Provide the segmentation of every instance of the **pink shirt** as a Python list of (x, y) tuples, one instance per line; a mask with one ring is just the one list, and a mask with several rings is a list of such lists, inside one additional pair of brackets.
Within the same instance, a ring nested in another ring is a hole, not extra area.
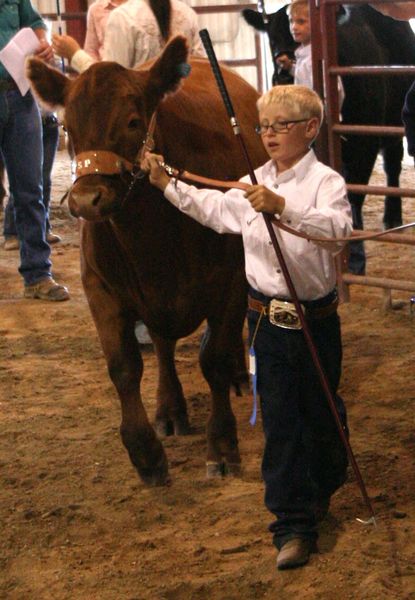
[(89, 7), (87, 15), (87, 31), (84, 46), (84, 50), (97, 61), (102, 60), (103, 56), (104, 37), (107, 21), (110, 14), (120, 4), (116, 4), (109, 0), (95, 0), (95, 2)]

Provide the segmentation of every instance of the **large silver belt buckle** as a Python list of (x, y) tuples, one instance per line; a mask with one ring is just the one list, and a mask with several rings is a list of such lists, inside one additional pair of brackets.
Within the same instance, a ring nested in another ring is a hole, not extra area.
[(282, 328), (289, 329), (300, 330), (302, 327), (301, 322), (294, 304), (290, 302), (273, 299), (269, 302), (268, 313), (270, 323)]

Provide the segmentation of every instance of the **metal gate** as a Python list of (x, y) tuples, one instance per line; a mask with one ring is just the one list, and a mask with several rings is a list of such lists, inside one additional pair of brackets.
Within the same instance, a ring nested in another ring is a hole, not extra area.
[[(317, 151), (321, 160), (341, 173), (341, 134), (353, 135), (404, 136), (404, 127), (342, 124), (339, 118), (339, 99), (337, 83), (338, 76), (345, 75), (357, 77), (370, 77), (382, 75), (397, 76), (410, 73), (415, 77), (415, 66), (354, 66), (342, 67), (337, 64), (336, 7), (341, 4), (341, 0), (309, 0), (312, 47), (314, 88), (326, 101), (326, 123), (323, 127), (318, 140)], [(392, 289), (415, 292), (415, 281), (407, 281), (357, 275), (347, 272), (347, 256), (345, 252), (337, 259), (337, 268), (339, 293), (344, 302), (350, 300), (349, 288), (350, 284), (356, 284), (383, 288), (390, 304)], [(398, 188), (379, 186), (347, 184), (348, 191), (359, 193), (377, 195), (401, 196), (415, 198), (415, 189)], [(403, 244), (415, 245), (415, 237), (408, 234), (386, 234), (367, 243), (378, 241)], [(348, 0), (347, 4), (365, 4), (364, 0)]]

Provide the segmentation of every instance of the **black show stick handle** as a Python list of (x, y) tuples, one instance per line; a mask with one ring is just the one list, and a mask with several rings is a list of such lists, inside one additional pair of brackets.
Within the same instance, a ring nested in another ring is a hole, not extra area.
[(207, 29), (204, 29), (199, 32), (200, 36), (205, 49), (213, 72), (222, 97), (224, 103), (228, 114), (230, 118), (235, 118), (234, 110), (222, 76), (221, 70), (214, 51), (209, 33)]
[(235, 114), (234, 109), (225, 84), (222, 73), (215, 54), (208, 30), (203, 28), (199, 33), (204, 46), (214, 75), (227, 112), (230, 119), (230, 123), (233, 129), (234, 134), (237, 138), (247, 163), (250, 177), (253, 184), (257, 183), (254, 171), (252, 167), (242, 135)]

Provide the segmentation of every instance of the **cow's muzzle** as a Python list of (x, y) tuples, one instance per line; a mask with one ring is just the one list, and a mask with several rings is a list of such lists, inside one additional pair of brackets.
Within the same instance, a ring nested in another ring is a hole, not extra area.
[(107, 185), (90, 185), (86, 186), (83, 181), (81, 184), (75, 184), (69, 193), (68, 198), (68, 205), (71, 214), (77, 218), (81, 217), (89, 221), (100, 221), (105, 220), (116, 213), (121, 209), (122, 204), (120, 197), (112, 187)]

